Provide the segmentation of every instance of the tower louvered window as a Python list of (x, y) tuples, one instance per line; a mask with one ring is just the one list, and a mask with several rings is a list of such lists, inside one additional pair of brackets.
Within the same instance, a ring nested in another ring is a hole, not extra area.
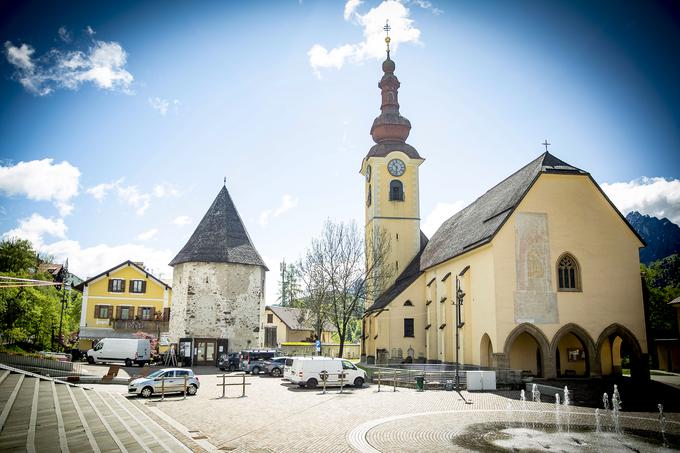
[(404, 197), (403, 186), (402, 182), (398, 180), (394, 180), (390, 182), (390, 190), (389, 201), (404, 201)]
[(564, 291), (581, 291), (580, 272), (578, 264), (575, 258), (570, 254), (566, 253), (561, 256), (558, 261), (557, 271), (558, 285), (559, 290)]

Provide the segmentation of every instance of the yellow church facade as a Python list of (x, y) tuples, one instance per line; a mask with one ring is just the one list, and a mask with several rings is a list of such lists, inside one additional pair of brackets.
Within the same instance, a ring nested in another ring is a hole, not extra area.
[(361, 174), (365, 177), (366, 239), (369, 248), (380, 230), (390, 239), (391, 248), (386, 262), (394, 268), (394, 276), (378, 297), (368, 297), (363, 323), (362, 356), (367, 363), (399, 363), (408, 362), (453, 363), (456, 359), (456, 333), (455, 304), (457, 288), (463, 292), (458, 348), (460, 363), (487, 367), (517, 369), (536, 376), (594, 376), (620, 373), (622, 368), (630, 367), (634, 376), (644, 376), (648, 371), (642, 288), (639, 266), (639, 248), (645, 244), (588, 173), (546, 152), (489, 190), (445, 222), (429, 240), (420, 232), (419, 168), (425, 160), (406, 141), (411, 125), (400, 113), (396, 94), (399, 86), (389, 54), (383, 66), (381, 115), (375, 119), (371, 133), (376, 143), (362, 161)]

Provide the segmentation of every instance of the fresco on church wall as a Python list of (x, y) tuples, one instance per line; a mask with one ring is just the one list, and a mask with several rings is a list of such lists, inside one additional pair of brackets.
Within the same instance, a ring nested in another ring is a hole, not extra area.
[(515, 218), (515, 242), (516, 254), (515, 258), (516, 270), (516, 290), (514, 294), (515, 318), (516, 323), (528, 322), (537, 324), (544, 323), (558, 323), (558, 315), (556, 294), (552, 290), (551, 267), (550, 260), (547, 215), (543, 213), (518, 213)]

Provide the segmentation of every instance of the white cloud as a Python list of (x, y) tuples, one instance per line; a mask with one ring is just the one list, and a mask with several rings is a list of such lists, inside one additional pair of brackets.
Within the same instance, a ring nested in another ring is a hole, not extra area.
[(297, 198), (295, 198), (288, 194), (284, 194), (282, 197), (281, 204), (277, 208), (273, 209), (268, 209), (261, 212), (258, 219), (258, 223), (263, 227), (267, 226), (271, 217), (277, 217), (294, 208), (298, 205), (299, 201)]
[(363, 2), (362, 0), (348, 0), (345, 5), (344, 10), (344, 19), (349, 21), (351, 17), (352, 17), (356, 10)]
[(44, 236), (46, 235), (58, 238), (65, 238), (67, 229), (63, 219), (58, 219), (46, 218), (34, 212), (31, 217), (25, 218), (19, 220), (19, 226), (3, 234), (3, 238), (19, 238), (29, 240), (37, 248), (43, 246)]
[(78, 168), (65, 161), (55, 165), (50, 157), (46, 159), (21, 162), (13, 166), (0, 166), (0, 191), (9, 196), (22, 195), (32, 200), (53, 202), (63, 216), (70, 214), (74, 208), (70, 202), (78, 193), (79, 178), (81, 174)]
[(151, 194), (140, 192), (137, 186), (121, 186), (117, 187), (117, 191), (119, 198), (129, 205), (135, 208), (138, 215), (143, 215), (150, 205)]
[[(82, 85), (88, 82), (101, 89), (114, 90), (131, 93), (131, 87), (134, 77), (125, 68), (127, 61), (127, 54), (119, 43), (112, 41), (107, 42), (92, 39), (90, 47), (85, 50), (62, 50), (54, 48), (37, 58), (32, 57), (35, 52), (33, 47), (24, 43), (17, 47), (10, 41), (5, 42), (5, 52), (7, 59), (15, 68), (13, 76), (28, 91), (39, 96), (47, 95), (57, 89), (66, 89), (77, 90)], [(59, 36), (66, 42), (64, 36), (71, 37), (67, 30), (63, 27), (59, 29)], [(88, 27), (87, 35), (93, 36), (95, 31)]]
[(183, 226), (191, 224), (191, 219), (187, 216), (178, 216), (171, 222), (174, 224), (178, 226)]
[(430, 214), (425, 219), (420, 226), (422, 230), (430, 239), (444, 221), (448, 220), (451, 216), (461, 210), (465, 206), (463, 201), (458, 200), (453, 203), (448, 203), (438, 202)]
[(58, 29), (58, 34), (61, 40), (66, 43), (70, 43), (72, 40), (72, 36), (69, 30), (64, 26), (63, 26)]
[(88, 25), (85, 29), (85, 33), (91, 36), (95, 35), (96, 33), (94, 29), (90, 26)]
[(139, 234), (136, 237), (137, 240), (143, 241), (147, 241), (154, 238), (158, 233), (160, 231), (156, 228), (153, 228), (149, 230)]
[(149, 97), (148, 100), (149, 104), (153, 109), (158, 111), (162, 116), (166, 115), (172, 106), (172, 110), (176, 115), (179, 111), (179, 107), (181, 104), (178, 99), (170, 100), (163, 99), (159, 97)]
[(328, 50), (320, 44), (316, 44), (308, 51), (309, 61), (314, 73), (320, 77), (320, 68), (334, 68), (339, 69), (348, 61), (355, 63), (360, 63), (369, 59), (385, 59), (385, 33), (383, 29), (387, 20), (389, 19), (391, 41), (390, 46), (392, 51), (396, 51), (401, 43), (413, 42), (418, 44), (421, 31), (413, 26), (413, 21), (410, 17), (410, 10), (401, 2), (394, 0), (386, 0), (362, 15), (356, 10), (362, 3), (356, 0), (349, 0), (345, 5), (344, 14), (345, 20), (349, 20), (363, 28), (363, 42), (346, 44)]
[(180, 192), (172, 185), (168, 183), (162, 183), (154, 186), (153, 191), (154, 196), (158, 198), (163, 198), (169, 196), (179, 196)]
[(641, 213), (661, 218), (665, 217), (677, 224), (680, 223), (680, 179), (667, 179), (659, 177), (643, 177), (629, 182), (607, 183), (601, 184), (602, 188), (619, 210), (625, 214), (635, 210)]
[(103, 201), (106, 197), (110, 191), (118, 186), (123, 182), (123, 178), (122, 178), (112, 183), (102, 183), (93, 187), (86, 189), (86, 193), (90, 194), (98, 201)]
[(149, 207), (151, 203), (152, 197), (158, 198), (162, 198), (170, 196), (179, 196), (180, 192), (171, 184), (165, 182), (155, 185), (150, 193), (143, 192), (135, 185), (123, 185), (124, 178), (122, 178), (110, 183), (102, 183), (86, 189), (86, 192), (91, 195), (98, 201), (102, 201), (107, 197), (110, 192), (115, 191), (119, 199), (125, 203), (135, 208), (137, 215), (143, 215)]
[(167, 249), (159, 250), (144, 245), (134, 244), (122, 244), (118, 245), (100, 244), (84, 248), (75, 240), (63, 240), (41, 246), (38, 250), (54, 257), (56, 262), (63, 262), (68, 258), (70, 271), (82, 278), (89, 278), (129, 259), (135, 262), (143, 262), (146, 268), (155, 276), (161, 278), (172, 278), (172, 268), (167, 265), (173, 257), (173, 252)]

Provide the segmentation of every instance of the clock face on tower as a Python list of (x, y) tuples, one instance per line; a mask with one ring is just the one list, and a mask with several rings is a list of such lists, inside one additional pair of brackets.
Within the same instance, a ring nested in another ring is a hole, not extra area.
[(388, 170), (391, 175), (396, 176), (400, 176), (404, 174), (405, 170), (405, 165), (403, 161), (399, 159), (393, 159), (389, 161), (388, 166)]

